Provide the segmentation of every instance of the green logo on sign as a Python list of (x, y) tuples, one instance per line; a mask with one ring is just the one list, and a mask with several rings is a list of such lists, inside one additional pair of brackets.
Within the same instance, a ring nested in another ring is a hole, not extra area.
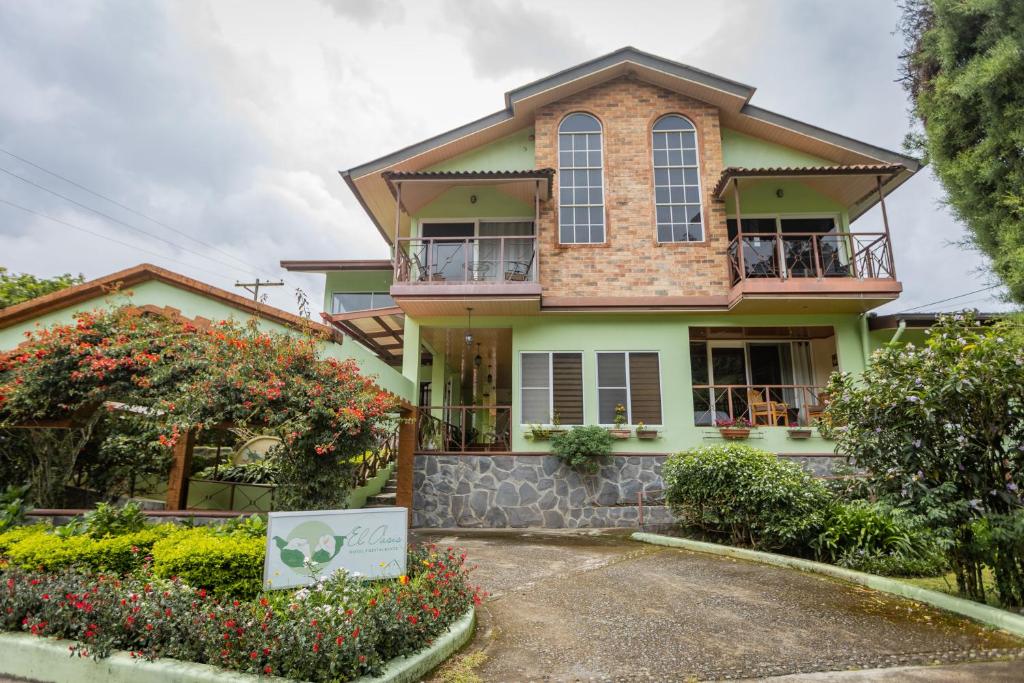
[(286, 539), (279, 536), (273, 536), (282, 563), (290, 568), (301, 569), (306, 568), (307, 562), (321, 566), (329, 562), (337, 556), (343, 545), (346, 536), (335, 535), (332, 529), (321, 521), (307, 521), (296, 526)]

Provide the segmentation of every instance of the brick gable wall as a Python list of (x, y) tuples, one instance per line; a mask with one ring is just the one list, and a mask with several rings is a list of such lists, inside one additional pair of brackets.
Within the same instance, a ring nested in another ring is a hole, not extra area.
[[(629, 77), (618, 78), (541, 108), (536, 112), (535, 135), (537, 167), (558, 168), (558, 126), (566, 115), (580, 110), (598, 117), (603, 127), (606, 242), (598, 245), (560, 245), (558, 239), (558, 178), (556, 174), (554, 198), (540, 207), (540, 275), (545, 295), (626, 297), (647, 296), (711, 296), (728, 294), (727, 235), (724, 204), (708, 197), (723, 168), (718, 111), (716, 107)], [(705, 240), (698, 243), (658, 244), (654, 206), (651, 130), (656, 120), (669, 112), (687, 116), (697, 127)]]

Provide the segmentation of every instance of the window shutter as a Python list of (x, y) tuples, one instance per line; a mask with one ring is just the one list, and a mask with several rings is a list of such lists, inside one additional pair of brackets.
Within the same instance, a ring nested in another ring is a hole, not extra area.
[(642, 422), (648, 425), (662, 425), (662, 411), (660, 385), (659, 358), (657, 353), (644, 353), (630, 352), (629, 357), (629, 369), (631, 409), (631, 418), (633, 425)]
[(554, 409), (558, 414), (561, 424), (570, 425), (580, 425), (584, 423), (583, 407), (582, 354), (576, 353), (554, 353), (552, 358), (553, 374), (553, 403)]
[(550, 422), (550, 396), (549, 357), (547, 353), (524, 353), (521, 358), (522, 424), (546, 424)]

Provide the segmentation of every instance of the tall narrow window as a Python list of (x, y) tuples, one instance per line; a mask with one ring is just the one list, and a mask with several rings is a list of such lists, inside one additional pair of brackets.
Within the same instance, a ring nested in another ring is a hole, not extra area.
[(669, 115), (657, 120), (653, 130), (653, 161), (658, 242), (676, 242), (701, 241), (703, 237), (699, 175), (695, 127), (688, 119), (677, 115)]
[(551, 424), (555, 422), (568, 425), (583, 425), (582, 353), (572, 353), (530, 353), (521, 354), (521, 387), (522, 407), (521, 424)]
[(654, 352), (602, 352), (597, 354), (598, 378), (598, 401), (599, 423), (604, 424), (614, 424), (617, 405), (622, 405), (626, 409), (627, 423), (632, 424), (661, 425), (662, 421), (659, 356)]
[(559, 127), (559, 237), (561, 243), (601, 243), (605, 240), (602, 143), (601, 125), (595, 117), (582, 113), (575, 113), (566, 117)]

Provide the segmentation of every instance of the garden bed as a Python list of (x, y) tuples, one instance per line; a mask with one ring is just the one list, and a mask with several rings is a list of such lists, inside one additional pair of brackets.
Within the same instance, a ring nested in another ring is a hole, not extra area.
[(637, 541), (685, 549), (817, 573), (868, 587), (883, 592), (904, 597), (973, 619), (990, 626), (1002, 629), (1017, 636), (1024, 637), (1024, 616), (911, 584), (901, 580), (861, 572), (829, 564), (783, 555), (665, 535), (637, 532), (630, 537)]
[[(166, 524), (103, 531), (96, 525), (60, 531), (41, 525), (17, 528), (0, 536), (0, 629), (63, 641), (61, 650), (105, 665), (83, 663), (78, 675), (50, 679), (31, 663), (48, 650), (27, 645), (25, 637), (2, 636), (0, 651), (20, 652), (0, 665), (6, 673), (47, 680), (102, 680), (121, 660), (160, 661), (154, 672), (189, 671), (190, 680), (213, 680), (193, 665), (210, 665), (218, 675), (231, 672), (315, 681), (345, 681), (385, 674), (397, 658), (420, 662), (417, 652), (429, 647), (428, 669), (439, 663), (436, 646), (458, 625), (460, 639), (472, 630), (472, 606), (480, 601), (480, 593), (469, 584), (464, 553), (427, 546), (409, 551), (407, 574), (395, 580), (365, 581), (341, 573), (319, 579), (311, 588), (263, 592), (261, 586), (266, 528), (259, 517), (210, 527), (182, 527)], [(417, 674), (383, 680), (416, 680)]]

